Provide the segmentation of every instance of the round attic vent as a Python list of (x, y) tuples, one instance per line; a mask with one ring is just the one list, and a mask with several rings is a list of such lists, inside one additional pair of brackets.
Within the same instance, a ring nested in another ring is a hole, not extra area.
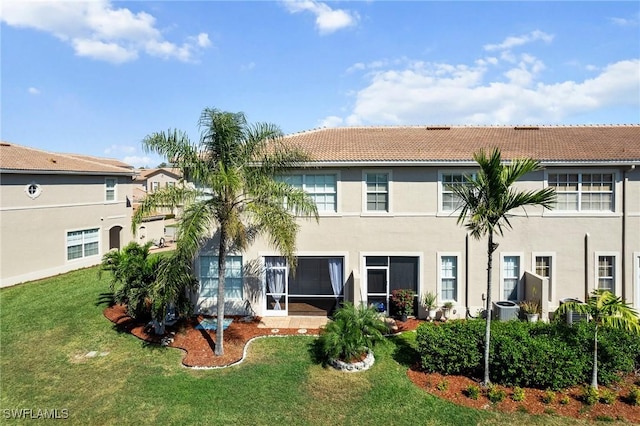
[(32, 182), (26, 186), (24, 190), (27, 195), (28, 196), (32, 199), (36, 198), (42, 193), (42, 189), (40, 185), (34, 182)]

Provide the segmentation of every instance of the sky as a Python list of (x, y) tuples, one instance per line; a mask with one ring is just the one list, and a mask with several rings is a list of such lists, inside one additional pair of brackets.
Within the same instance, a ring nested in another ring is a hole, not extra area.
[(0, 134), (2, 140), (45, 150), (117, 158), (135, 166), (156, 167), (163, 159), (144, 150), (141, 141), (150, 133), (174, 129), (184, 130), (195, 144), (199, 138), (198, 119), (204, 107), (244, 113), (250, 123), (266, 122), (276, 124), (287, 134), (323, 127), (409, 125), (565, 125), (640, 124), (640, 2), (561, 1), (557, 2), (423, 1), (107, 1), (58, 1), (4, 0), (0, 6), (1, 65)]

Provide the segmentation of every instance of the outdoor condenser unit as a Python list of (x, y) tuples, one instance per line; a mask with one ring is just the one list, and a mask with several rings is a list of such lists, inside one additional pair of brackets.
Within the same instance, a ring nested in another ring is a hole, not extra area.
[[(568, 310), (565, 315), (566, 315), (566, 323), (570, 325), (577, 322), (582, 321), (588, 321), (588, 314), (578, 313), (571, 310)], [(573, 302), (577, 303), (584, 304), (581, 300), (573, 298), (567, 298), (559, 300), (561, 304), (568, 302)]]

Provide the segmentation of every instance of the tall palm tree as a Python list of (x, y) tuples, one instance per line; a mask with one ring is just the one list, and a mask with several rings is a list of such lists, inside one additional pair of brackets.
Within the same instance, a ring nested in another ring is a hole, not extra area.
[(494, 242), (494, 234), (503, 236), (503, 228), (512, 228), (509, 218), (509, 212), (517, 208), (528, 206), (539, 205), (550, 209), (555, 197), (555, 190), (549, 187), (538, 191), (519, 191), (513, 187), (514, 183), (527, 173), (543, 169), (540, 163), (531, 159), (516, 159), (507, 164), (502, 163), (500, 149), (495, 148), (488, 155), (483, 149), (472, 156), (481, 168), (475, 176), (467, 177), (464, 184), (451, 185), (451, 189), (460, 199), (460, 212), (457, 221), (458, 225), (466, 221), (465, 226), (474, 238), (480, 239), (488, 235), (487, 246), (487, 273), (486, 322), (484, 356), (484, 385), (488, 385), (490, 381), (489, 369), (490, 337), (493, 253), (499, 245)]
[(175, 207), (184, 203), (186, 207), (178, 226), (176, 250), (168, 261), (164, 262), (157, 285), (164, 290), (166, 300), (186, 288), (194, 288), (192, 264), (203, 244), (216, 233), (218, 241), (218, 270), (216, 356), (224, 353), (223, 340), (226, 258), (231, 249), (243, 251), (259, 233), (265, 233), (274, 247), (295, 265), (295, 239), (299, 227), (295, 216), (318, 217), (316, 205), (304, 191), (281, 181), (278, 176), (295, 167), (301, 167), (306, 158), (305, 154), (285, 144), (280, 130), (276, 125), (266, 123), (248, 124), (243, 113), (233, 113), (205, 107), (199, 119), (200, 141), (194, 145), (184, 132), (175, 130), (150, 134), (142, 141), (145, 149), (162, 155), (182, 172), (184, 181), (193, 182), (195, 187), (184, 184), (165, 188), (148, 196), (134, 215), (135, 224), (159, 206)]
[(594, 338), (593, 361), (591, 386), (598, 390), (598, 365), (597, 361), (598, 351), (598, 331), (600, 327), (606, 327), (616, 329), (622, 329), (640, 334), (640, 320), (636, 311), (629, 305), (623, 301), (621, 297), (617, 297), (608, 290), (596, 289), (592, 293), (586, 303), (572, 302), (563, 303), (555, 313), (561, 315), (571, 311), (589, 315), (594, 324)]

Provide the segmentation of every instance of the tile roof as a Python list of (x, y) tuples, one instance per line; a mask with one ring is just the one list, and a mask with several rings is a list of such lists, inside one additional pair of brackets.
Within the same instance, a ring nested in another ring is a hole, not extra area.
[(136, 176), (135, 180), (139, 181), (143, 181), (156, 174), (164, 173), (178, 179), (182, 177), (181, 171), (176, 168), (155, 168), (151, 169), (141, 169), (137, 170), (138, 175)]
[(504, 159), (528, 157), (544, 162), (640, 162), (640, 125), (595, 125), (591, 126), (485, 126), (435, 126), (373, 127), (349, 127), (320, 129), (284, 136), (286, 141), (306, 151), (313, 162), (445, 162), (472, 161), (472, 154), (482, 149), (500, 148)]
[(114, 159), (107, 159), (90, 156), (74, 154), (66, 154), (50, 152), (6, 142), (0, 142), (0, 170), (5, 173), (26, 171), (44, 173), (78, 173), (95, 174), (116, 175), (120, 174), (131, 175), (135, 173), (132, 167), (127, 164)]

